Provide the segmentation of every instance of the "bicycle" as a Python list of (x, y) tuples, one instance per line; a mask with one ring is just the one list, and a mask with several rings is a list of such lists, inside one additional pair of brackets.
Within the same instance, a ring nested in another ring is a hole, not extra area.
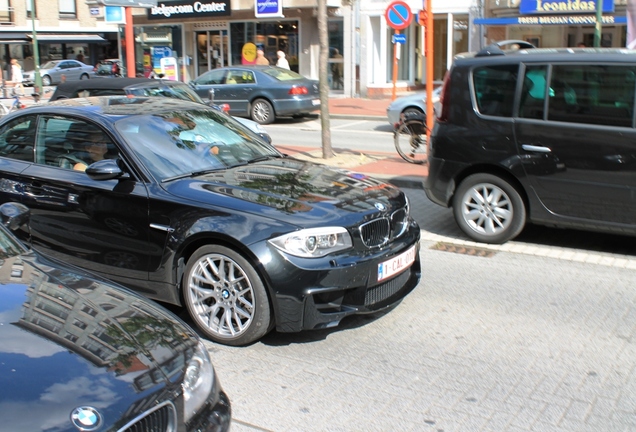
[(19, 95), (14, 93), (12, 97), (13, 97), (14, 101), (12, 103), (10, 107), (8, 107), (0, 102), (0, 114), (3, 116), (8, 114), (14, 111), (26, 108), (26, 105), (21, 102), (19, 96)]
[(397, 127), (394, 132), (394, 142), (397, 152), (405, 161), (415, 164), (423, 164), (427, 162), (427, 134), (426, 119), (423, 114), (406, 113), (401, 119)]

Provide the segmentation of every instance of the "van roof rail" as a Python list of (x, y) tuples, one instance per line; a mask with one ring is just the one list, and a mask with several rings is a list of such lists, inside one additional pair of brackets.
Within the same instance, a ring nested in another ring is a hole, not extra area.
[(526, 41), (520, 40), (505, 40), (503, 41), (495, 42), (487, 46), (481, 50), (476, 54), (476, 57), (488, 56), (497, 55), (505, 55), (505, 53), (501, 47), (508, 45), (517, 45), (519, 49), (529, 49), (536, 48), (534, 45)]

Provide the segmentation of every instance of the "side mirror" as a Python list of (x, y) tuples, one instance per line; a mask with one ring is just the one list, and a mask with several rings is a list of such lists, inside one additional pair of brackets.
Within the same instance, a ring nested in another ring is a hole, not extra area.
[(88, 166), (85, 171), (88, 176), (92, 179), (97, 180), (107, 180), (119, 178), (126, 178), (129, 176), (118, 166), (117, 160), (113, 159), (105, 159), (96, 162)]

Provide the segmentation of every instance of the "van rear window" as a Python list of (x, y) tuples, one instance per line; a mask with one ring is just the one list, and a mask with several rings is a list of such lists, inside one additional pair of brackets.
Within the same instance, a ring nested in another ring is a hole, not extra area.
[(473, 81), (475, 94), (475, 98), (478, 110), (481, 114), (502, 117), (512, 117), (514, 98), (519, 66), (515, 64), (516, 65), (489, 66), (476, 68), (473, 72)]

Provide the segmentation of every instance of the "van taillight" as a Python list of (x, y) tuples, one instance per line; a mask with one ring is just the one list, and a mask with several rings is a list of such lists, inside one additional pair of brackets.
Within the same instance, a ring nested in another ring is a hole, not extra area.
[(303, 86), (295, 86), (291, 88), (289, 92), (290, 95), (303, 95), (308, 94), (308, 90), (307, 87)]
[(440, 115), (437, 117), (437, 121), (444, 122), (448, 120), (448, 115), (450, 103), (450, 71), (447, 71), (444, 78), (442, 90), (440, 96), (440, 102), (442, 106), (440, 111)]

